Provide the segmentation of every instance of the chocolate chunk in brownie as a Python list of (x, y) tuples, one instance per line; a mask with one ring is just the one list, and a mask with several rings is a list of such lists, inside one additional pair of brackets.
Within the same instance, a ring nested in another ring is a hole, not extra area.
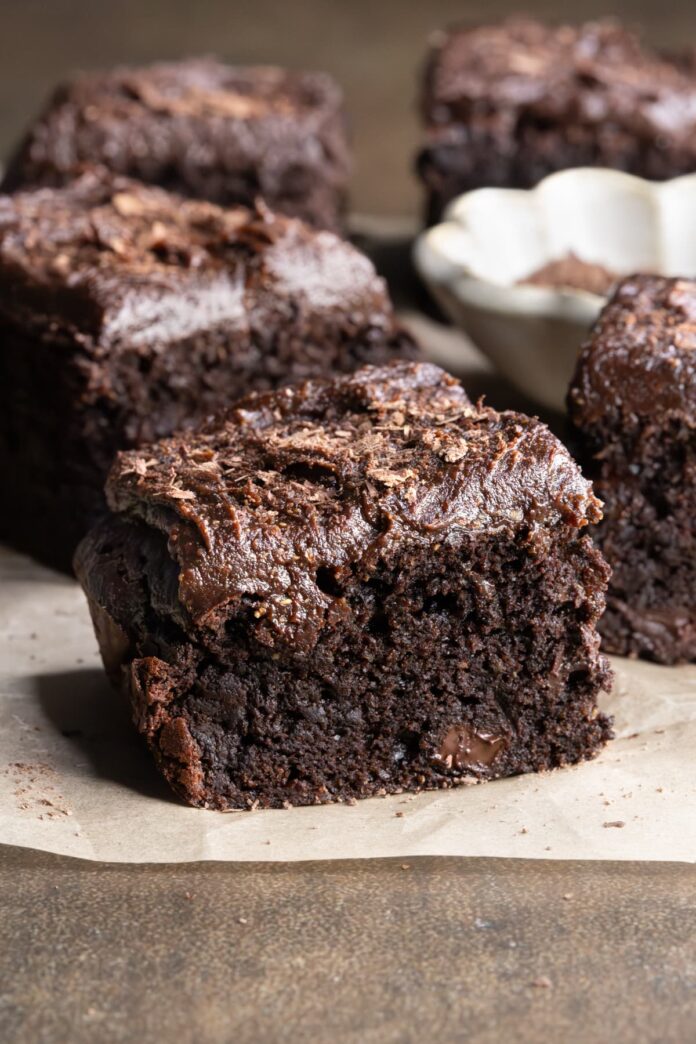
[(72, 178), (84, 163), (102, 163), (114, 171), (186, 195), (225, 205), (252, 205), (260, 195), (270, 207), (322, 227), (338, 229), (343, 221), (349, 166), (349, 154), (342, 94), (336, 83), (326, 74), (294, 72), (272, 67), (231, 67), (213, 59), (197, 59), (82, 75), (59, 87), (29, 132), (9, 166), (3, 185), (5, 192), (27, 185), (59, 185)]
[(349, 371), (363, 364), (415, 353), (413, 342), (396, 324), (385, 286), (366, 256), (328, 231), (317, 232), (295, 219), (277, 216), (266, 208), (224, 210), (206, 202), (181, 199), (159, 189), (94, 170), (62, 189), (42, 189), (0, 198), (0, 464), (8, 507), (0, 519), (0, 537), (60, 567), (69, 567), (75, 545), (104, 506), (102, 486), (116, 449), (132, 447), (192, 425), (202, 416), (226, 406), (243, 393), (318, 374)]
[(598, 502), (569, 454), (542, 423), (521, 415), (472, 406), (459, 384), (431, 364), (395, 363), (249, 397), (217, 425), (118, 456), (107, 485), (112, 513), (79, 546), (75, 569), (87, 593), (105, 665), (130, 698), (135, 725), (145, 737), (160, 769), (180, 797), (194, 805), (220, 809), (317, 803), (489, 779), (577, 762), (594, 754), (610, 734), (610, 723), (597, 710), (597, 693), (610, 679), (594, 625), (603, 608), (608, 568), (584, 528), (601, 517)]
[(696, 170), (696, 69), (684, 60), (672, 60), (644, 46), (636, 36), (611, 20), (555, 28), (527, 18), (513, 18), (496, 25), (457, 28), (437, 34), (426, 69), (422, 103), (425, 131), (417, 166), (427, 191), (429, 218), (437, 221), (445, 205), (460, 193), (483, 186), (529, 187), (554, 171), (576, 166), (601, 166), (623, 170), (658, 181)]
[(605, 504), (605, 518), (594, 534), (613, 570), (606, 613), (600, 624), (607, 650), (624, 655), (639, 655), (664, 663), (696, 660), (696, 281), (641, 275), (622, 280), (602, 313), (580, 357), (569, 395), (569, 410), (581, 437), (586, 471), (594, 478), (596, 492)]

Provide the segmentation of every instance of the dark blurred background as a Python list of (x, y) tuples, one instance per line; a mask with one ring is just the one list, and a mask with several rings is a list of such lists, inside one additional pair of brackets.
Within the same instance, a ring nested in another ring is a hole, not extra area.
[(0, 0), (0, 152), (4, 157), (54, 84), (72, 70), (172, 58), (191, 54), (214, 53), (230, 61), (285, 64), (289, 66), (323, 68), (334, 74), (344, 87), (352, 121), (356, 155), (353, 196), (355, 210), (401, 216), (417, 211), (419, 192), (410, 172), (411, 157), (417, 140), (416, 81), (429, 31), (454, 20), (489, 20), (514, 12), (530, 12), (557, 21), (576, 21), (604, 14), (616, 14), (633, 26), (643, 27), (647, 39), (662, 47), (696, 46), (696, 0), (537, 0), (521, 4), (507, 0)]

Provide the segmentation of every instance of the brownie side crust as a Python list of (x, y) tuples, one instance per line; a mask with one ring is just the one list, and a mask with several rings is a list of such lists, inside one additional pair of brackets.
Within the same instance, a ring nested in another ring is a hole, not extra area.
[(85, 163), (102, 163), (115, 172), (186, 195), (227, 206), (241, 204), (252, 206), (259, 195), (273, 208), (319, 227), (338, 229), (343, 224), (350, 159), (342, 94), (337, 84), (327, 74), (295, 72), (272, 67), (234, 67), (206, 58), (82, 75), (59, 87), (28, 133), (8, 167), (3, 182), (3, 192), (31, 185), (59, 186), (74, 178)]
[(600, 624), (606, 649), (624, 655), (643, 656), (666, 664), (696, 660), (696, 281), (640, 275), (620, 282), (581, 354), (569, 394), (569, 413), (580, 435), (586, 471), (593, 479), (598, 496), (605, 502), (604, 518), (594, 536), (613, 569), (606, 613)]
[(62, 568), (68, 568), (76, 543), (104, 508), (103, 484), (114, 453), (189, 427), (253, 389), (271, 388), (286, 382), (416, 354), (415, 342), (397, 324), (385, 285), (366, 256), (336, 236), (259, 207), (222, 210), (210, 203), (189, 200), (93, 169), (63, 189), (39, 189), (0, 198), (0, 465), (15, 508), (0, 520), (0, 537)]
[(249, 398), (209, 429), (118, 456), (107, 486), (112, 513), (81, 543), (76, 572), (86, 591), (106, 668), (130, 699), (134, 721), (174, 790), (189, 804), (220, 809), (317, 803), (472, 782), (573, 763), (594, 754), (610, 735), (610, 722), (597, 711), (596, 696), (610, 678), (595, 626), (603, 607), (609, 569), (583, 529), (599, 517), (598, 503), (567, 452), (539, 421), (472, 406), (459, 385), (433, 365), (396, 363), (328, 381), (316, 381)]
[(696, 69), (686, 61), (673, 60), (648, 48), (633, 34), (611, 19), (574, 26), (549, 26), (527, 18), (514, 17), (495, 25), (454, 28), (436, 35), (425, 71), (422, 100), (425, 131), (417, 166), (428, 193), (429, 220), (438, 220), (445, 205), (460, 193), (484, 186), (530, 187), (552, 172), (576, 166), (605, 166), (659, 181), (696, 170)]

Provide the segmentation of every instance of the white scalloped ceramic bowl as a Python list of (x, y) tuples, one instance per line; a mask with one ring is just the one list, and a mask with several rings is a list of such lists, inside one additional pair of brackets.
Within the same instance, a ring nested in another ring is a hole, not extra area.
[(586, 291), (519, 285), (519, 281), (548, 263), (573, 253), (586, 262), (597, 263), (620, 275), (641, 271), (684, 276), (696, 276), (696, 174), (655, 184), (619, 171), (580, 167), (553, 174), (532, 190), (482, 189), (463, 194), (448, 207), (444, 221), (421, 234), (413, 247), (416, 267), (447, 315), (461, 326), (504, 376), (536, 402), (557, 410), (565, 409), (565, 398), (579, 348), (606, 299)]

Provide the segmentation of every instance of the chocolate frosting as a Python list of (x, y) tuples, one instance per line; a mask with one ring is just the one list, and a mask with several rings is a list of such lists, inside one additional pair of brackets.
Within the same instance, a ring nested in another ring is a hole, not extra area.
[(663, 421), (668, 413), (690, 418), (690, 424), (696, 426), (696, 281), (637, 274), (621, 281), (604, 309), (579, 357), (576, 373), (569, 395), (569, 408), (577, 426), (586, 430), (599, 423), (626, 424), (635, 417), (650, 418), (659, 412)]
[(234, 67), (208, 57), (134, 68), (122, 68), (80, 75), (58, 88), (11, 161), (2, 184), (7, 191), (35, 184), (57, 185), (71, 180), (84, 163), (102, 162), (115, 172), (223, 204), (250, 203), (259, 194), (282, 211), (303, 217), (322, 228), (339, 226), (350, 165), (342, 92), (331, 76), (321, 73), (293, 71), (267, 66)]
[(610, 19), (574, 26), (548, 26), (528, 18), (511, 18), (497, 25), (454, 29), (436, 36), (427, 78), (424, 106), (426, 120), (435, 127), (467, 114), (470, 110), (495, 104), (501, 134), (521, 119), (549, 119), (599, 125), (608, 120), (634, 134), (678, 136), (686, 140), (696, 132), (696, 75), (689, 63), (672, 61), (644, 47), (636, 36)]
[(367, 574), (377, 558), (410, 543), (457, 543), (464, 535), (506, 529), (527, 541), (548, 540), (559, 525), (579, 528), (600, 518), (599, 503), (568, 453), (544, 425), (534, 419), (473, 406), (459, 384), (434, 365), (397, 363), (383, 368), (369, 367), (332, 381), (310, 381), (272, 393), (252, 395), (202, 432), (167, 439), (146, 451), (119, 454), (106, 487), (110, 506), (165, 533), (179, 572), (176, 612), (184, 612), (187, 626), (216, 627), (216, 611), (244, 598), (252, 604), (258, 640), (270, 645), (280, 641), (311, 649), (327, 615), (342, 612), (341, 578)]
[(393, 320), (386, 287), (365, 255), (331, 233), (311, 230), (300, 221), (278, 215), (263, 206), (222, 209), (211, 203), (184, 199), (94, 167), (63, 189), (47, 188), (0, 197), (0, 271), (4, 290), (2, 311), (36, 325), (70, 327), (87, 345), (94, 342), (109, 350), (167, 340), (221, 325), (247, 333), (257, 326), (264, 331), (293, 311), (317, 316), (346, 315), (357, 330), (362, 324), (387, 327)]

